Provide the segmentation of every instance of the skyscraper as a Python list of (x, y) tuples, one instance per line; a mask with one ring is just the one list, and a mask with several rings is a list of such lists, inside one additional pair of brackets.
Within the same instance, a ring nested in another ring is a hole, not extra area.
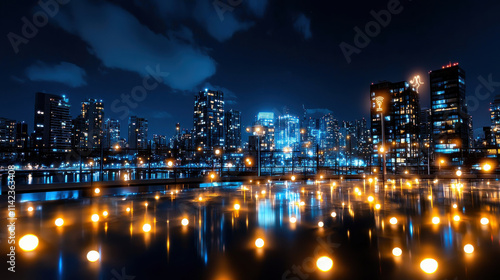
[(13, 147), (15, 146), (16, 134), (15, 136), (16, 128), (16, 121), (5, 118), (0, 118), (0, 147)]
[(451, 164), (458, 165), (463, 162), (464, 149), (470, 148), (470, 136), (471, 120), (467, 108), (465, 96), (466, 92), (465, 75), (465, 71), (458, 66), (458, 62), (441, 67), (442, 69), (435, 70), (430, 72), (431, 105), (432, 123), (432, 143), (434, 152), (438, 154), (448, 154), (450, 158)]
[(108, 149), (112, 148), (116, 145), (120, 145), (120, 131), (121, 125), (119, 120), (113, 119), (106, 119), (104, 123), (104, 148)]
[(225, 143), (227, 149), (236, 149), (241, 147), (241, 112), (236, 110), (232, 109), (225, 112), (225, 133), (226, 139)]
[(337, 145), (338, 141), (339, 127), (338, 121), (334, 116), (330, 113), (325, 115), (321, 117), (320, 123), (321, 131), (323, 131), (320, 146), (324, 153), (327, 158), (331, 158), (335, 153), (335, 149)]
[(491, 131), (491, 143), (487, 143), (489, 144), (497, 146), (495, 147), (500, 147), (500, 95), (497, 95), (494, 99), (490, 104), (490, 109)]
[(87, 148), (92, 148), (94, 149), (99, 148), (103, 137), (104, 111), (104, 106), (102, 100), (90, 99), (81, 103), (81, 114), (85, 122), (87, 137), (88, 137)]
[(278, 117), (278, 122), (276, 136), (276, 149), (281, 150), (286, 147), (287, 148), (297, 149), (300, 145), (300, 124), (299, 117), (288, 114)]
[(136, 116), (130, 116), (128, 126), (128, 140), (129, 148), (134, 149), (147, 149), (148, 145), (148, 121), (144, 118), (140, 118)]
[(15, 143), (17, 149), (24, 149), (28, 148), (29, 138), (28, 128), (28, 124), (24, 122), (17, 122), (16, 126), (16, 130)]
[[(393, 172), (402, 172), (397, 168), (407, 166), (416, 165), (419, 161), (419, 128), (420, 124), (419, 119), (420, 112), (419, 97), (415, 88), (411, 87), (409, 83), (405, 81), (394, 83), (388, 81), (370, 85), (370, 96), (372, 104), (371, 109), (371, 132), (375, 163), (380, 164), (380, 150), (383, 146), (386, 154), (386, 165), (389, 170)], [(384, 134), (385, 143), (382, 142), (382, 130)]]
[(34, 123), (35, 127), (33, 137), (34, 149), (39, 152), (69, 152), (71, 145), (71, 127), (70, 105), (68, 99), (63, 94), (62, 96), (37, 92), (35, 98), (35, 112)]
[(262, 130), (261, 143), (261, 150), (266, 151), (271, 151), (275, 149), (275, 134), (274, 113), (272, 112), (259, 112), (255, 121), (254, 125), (260, 126)]
[(208, 149), (212, 149), (216, 147), (225, 147), (224, 130), (224, 95), (222, 91), (216, 91), (205, 89), (204, 91), (200, 91), (195, 97), (194, 108), (194, 130), (195, 146), (203, 148), (204, 152)]

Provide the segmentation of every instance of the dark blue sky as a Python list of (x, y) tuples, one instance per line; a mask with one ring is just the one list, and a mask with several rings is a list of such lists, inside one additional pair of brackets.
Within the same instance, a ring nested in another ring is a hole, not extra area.
[[(217, 2), (210, 0), (129, 0), (99, 1), (61, 0), (56, 11), (52, 4), (46, 25), (36, 0), (0, 1), (2, 39), (0, 49), (2, 103), (0, 109), (0, 116), (27, 121), (32, 131), (34, 94), (39, 91), (68, 95), (72, 106), (72, 115), (77, 116), (80, 102), (87, 98), (102, 98), (105, 102), (106, 117), (123, 119), (122, 126), (126, 124), (125, 106), (131, 113), (150, 119), (150, 133), (170, 135), (174, 132), (174, 124), (179, 121), (182, 127), (192, 127), (193, 94), (204, 87), (221, 88), (226, 94), (226, 107), (242, 110), (244, 125), (250, 124), (258, 111), (282, 112), (285, 106), (293, 113), (302, 114), (302, 106), (322, 112), (332, 111), (340, 120), (352, 120), (368, 116), (370, 83), (382, 80), (398, 81), (410, 79), (414, 74), (420, 74), (425, 84), (420, 89), (422, 107), (429, 107), (428, 72), (450, 62), (458, 62), (466, 70), (468, 94), (475, 128), (488, 125), (488, 106), (500, 87), (483, 87), (476, 93), (482, 77), (486, 80), (500, 81), (499, 59), (500, 3), (496, 1), (436, 1), (428, 0), (374, 1), (311, 1), (221, 0)], [(355, 26), (365, 30), (365, 25), (374, 19), (370, 12), (386, 9), (394, 4), (398, 11), (371, 41), (347, 62), (339, 46), (343, 42), (354, 46)], [(125, 104), (120, 96), (142, 91), (143, 80), (151, 71), (164, 73), (147, 80), (149, 89), (143, 101)], [(23, 16), (32, 23), (34, 14), (39, 26), (37, 34), (23, 34)]]

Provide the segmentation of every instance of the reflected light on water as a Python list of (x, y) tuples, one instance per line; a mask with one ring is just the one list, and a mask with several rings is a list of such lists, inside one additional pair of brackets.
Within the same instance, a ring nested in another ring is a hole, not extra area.
[(234, 203), (234, 209), (236, 210), (240, 210), (240, 206), (237, 202), (235, 205)]

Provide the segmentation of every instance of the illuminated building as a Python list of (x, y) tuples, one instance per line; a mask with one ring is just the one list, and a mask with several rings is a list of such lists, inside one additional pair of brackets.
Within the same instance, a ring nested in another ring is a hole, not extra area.
[(216, 147), (225, 147), (224, 130), (224, 95), (222, 91), (216, 91), (205, 89), (204, 91), (200, 91), (195, 97), (194, 108), (194, 136), (195, 146), (200, 147), (205, 151), (210, 150)]
[[(383, 145), (385, 151), (387, 160), (386, 165), (389, 171), (396, 172), (400, 172), (402, 167), (416, 165), (419, 160), (419, 128), (420, 124), (419, 119), (420, 112), (419, 101), (419, 97), (415, 89), (407, 82), (403, 81), (398, 83), (384, 82), (370, 85), (370, 95), (372, 104), (371, 109), (371, 135), (372, 139), (375, 164), (380, 165), (380, 149)], [(382, 143), (382, 131), (384, 131), (384, 135), (385, 143)], [(382, 114), (385, 120), (382, 122)], [(382, 123), (384, 123), (384, 127), (382, 128)]]
[(83, 115), (79, 115), (78, 117), (72, 120), (72, 129), (71, 138), (72, 148), (75, 149), (79, 150), (88, 148), (88, 134), (85, 119), (81, 116)]
[(28, 134), (28, 124), (24, 122), (17, 122), (16, 126), (15, 139), (15, 145), (17, 149), (24, 149), (28, 148), (29, 137)]
[(286, 147), (294, 149), (299, 147), (300, 141), (300, 125), (298, 116), (293, 116), (288, 114), (278, 117), (277, 130), (275, 135), (276, 139), (276, 149), (281, 150)]
[(430, 72), (431, 107), (432, 113), (432, 131), (433, 149), (436, 154), (449, 154), (451, 165), (460, 165), (463, 160), (463, 154), (470, 146), (470, 133), (472, 124), (467, 108), (465, 94), (466, 89), (465, 78), (465, 71), (458, 66), (458, 62), (444, 66), (440, 69)]
[(328, 155), (333, 151), (336, 146), (339, 132), (338, 120), (330, 113), (323, 116), (320, 121), (320, 128), (323, 132), (320, 145), (321, 149), (325, 151)]
[(108, 149), (111, 148), (115, 147), (117, 145), (121, 146), (120, 145), (120, 135), (121, 125), (119, 120), (113, 119), (106, 119), (104, 123), (104, 148)]
[(490, 103), (490, 109), (491, 131), (491, 145), (495, 145), (496, 147), (500, 147), (500, 95), (497, 95), (492, 103)]
[(4, 118), (0, 118), (0, 147), (14, 147), (16, 138), (16, 122), (17, 121)]
[(241, 112), (232, 109), (225, 112), (225, 117), (224, 119), (225, 123), (226, 149), (236, 149), (241, 147)]
[(256, 120), (254, 124), (255, 126), (259, 126), (262, 130), (261, 145), (261, 150), (266, 151), (271, 151), (275, 149), (275, 135), (274, 112), (259, 112), (257, 116)]
[(34, 128), (33, 139), (34, 149), (39, 152), (69, 152), (71, 147), (71, 126), (70, 105), (68, 99), (63, 94), (62, 96), (38, 92), (35, 97), (34, 120)]
[(88, 140), (87, 144), (89, 149), (95, 149), (100, 148), (101, 143), (103, 136), (104, 112), (104, 106), (102, 100), (90, 99), (88, 101), (82, 102), (81, 107), (81, 114), (85, 122), (85, 131), (87, 134)]
[(136, 116), (132, 116), (129, 118), (128, 129), (128, 140), (129, 148), (134, 149), (146, 149), (148, 146), (148, 121), (144, 118), (140, 118)]
[(167, 137), (163, 135), (153, 134), (152, 149), (157, 150), (155, 149), (160, 149), (168, 147), (167, 146)]

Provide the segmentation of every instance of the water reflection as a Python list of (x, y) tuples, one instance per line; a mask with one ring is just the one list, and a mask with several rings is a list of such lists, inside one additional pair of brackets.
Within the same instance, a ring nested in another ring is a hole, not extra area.
[(23, 269), (15, 273), (20, 279), (113, 279), (124, 267), (127, 274), (142, 279), (154, 279), (159, 276), (175, 279), (216, 279), (222, 275), (228, 279), (386, 279), (424, 279), (428, 274), (437, 279), (476, 279), (500, 275), (494, 260), (500, 257), (499, 204), (499, 185), (482, 182), (435, 182), (395, 180), (384, 185), (373, 180), (369, 181), (278, 182), (244, 183), (205, 184), (194, 189), (189, 186), (160, 186), (102, 189), (97, 196), (93, 190), (20, 194), (17, 235), (35, 234), (39, 239), (39, 246), (32, 253), (18, 252), (18, 260)]

